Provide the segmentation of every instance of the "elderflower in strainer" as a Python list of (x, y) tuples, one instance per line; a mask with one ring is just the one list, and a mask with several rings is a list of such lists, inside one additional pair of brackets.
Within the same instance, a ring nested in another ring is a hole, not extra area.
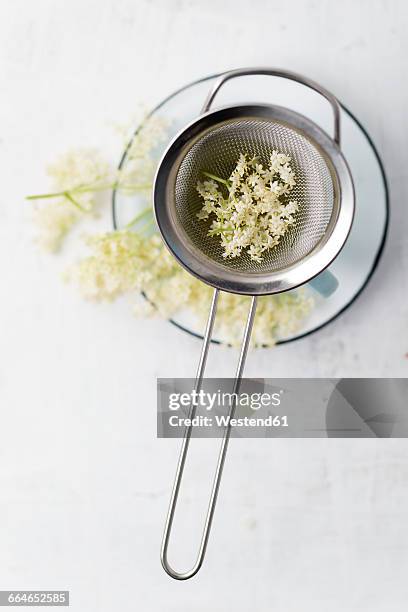
[(208, 180), (197, 182), (197, 190), (205, 203), (197, 216), (201, 221), (212, 220), (208, 232), (208, 236), (219, 236), (223, 251), (223, 258), (236, 258), (245, 250), (253, 261), (262, 262), (262, 253), (276, 246), (294, 222), (299, 207), (297, 201), (289, 199), (290, 194), (296, 184), (295, 175), (290, 164), (292, 158), (275, 150), (270, 154), (269, 165), (265, 168), (258, 158), (241, 153), (235, 167), (228, 180), (203, 172)]

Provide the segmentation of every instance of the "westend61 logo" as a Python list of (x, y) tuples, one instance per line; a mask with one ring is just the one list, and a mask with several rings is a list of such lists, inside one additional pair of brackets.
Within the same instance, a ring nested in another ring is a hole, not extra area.
[(197, 389), (195, 379), (158, 379), (158, 391), (157, 437), (177, 438), (185, 436), (186, 428), (191, 428), (191, 436), (204, 438), (223, 437), (228, 426), (232, 437), (289, 437), (293, 438), (342, 437), (366, 438), (371, 437), (408, 437), (408, 379), (241, 379), (239, 393), (234, 393), (234, 379), (203, 379), (201, 386)]

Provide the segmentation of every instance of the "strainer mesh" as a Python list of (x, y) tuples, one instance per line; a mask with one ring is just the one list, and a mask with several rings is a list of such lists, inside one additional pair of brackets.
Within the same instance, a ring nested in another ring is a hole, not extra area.
[[(333, 179), (327, 164), (319, 150), (303, 135), (282, 123), (265, 119), (232, 119), (208, 130), (188, 151), (180, 164), (175, 183), (175, 206), (178, 220), (193, 248), (220, 265), (237, 271), (265, 273), (284, 269), (301, 260), (315, 248), (324, 235), (332, 215), (334, 203)], [(259, 156), (264, 166), (268, 165), (268, 158), (273, 149), (292, 157), (291, 165), (295, 173), (297, 184), (290, 195), (290, 199), (296, 199), (299, 205), (295, 223), (281, 240), (279, 245), (263, 253), (263, 261), (259, 263), (252, 261), (246, 253), (234, 259), (224, 259), (218, 237), (206, 236), (212, 219), (204, 222), (196, 217), (204, 203), (196, 190), (197, 180), (204, 180), (203, 171), (225, 178), (229, 177), (241, 153)]]

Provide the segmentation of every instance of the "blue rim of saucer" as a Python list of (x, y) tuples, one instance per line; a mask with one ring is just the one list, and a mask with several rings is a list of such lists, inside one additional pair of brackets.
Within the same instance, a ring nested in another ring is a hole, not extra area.
[[(319, 331), (341, 316), (358, 298), (367, 286), (374, 273), (377, 268), (385, 247), (389, 225), (390, 212), (389, 189), (384, 167), (382, 160), (375, 146), (373, 141), (365, 128), (352, 112), (339, 101), (341, 107), (357, 125), (366, 138), (377, 160), (384, 185), (386, 213), (382, 237), (377, 252), (370, 270), (364, 282), (356, 293), (336, 314), (326, 321), (313, 329), (295, 336), (289, 339), (277, 340), (276, 345), (281, 345), (296, 341), (311, 335)], [(155, 113), (178, 94), (195, 85), (218, 77), (225, 73), (216, 73), (191, 82), (176, 90), (166, 97), (147, 114), (146, 120)], [(112, 192), (112, 198), (111, 207), (112, 215), (112, 222), (114, 230), (119, 230), (117, 215), (117, 190), (115, 187)], [(135, 137), (138, 133), (142, 126), (142, 124), (137, 127), (125, 148), (118, 164), (118, 170), (121, 170), (127, 158), (128, 152)], [(203, 336), (179, 323), (170, 317), (168, 321), (174, 326), (180, 330), (192, 336), (202, 340)], [(212, 344), (226, 344), (216, 339), (211, 339)], [(142, 295), (149, 301), (148, 297), (142, 291)], [(265, 345), (266, 349), (270, 345)]]

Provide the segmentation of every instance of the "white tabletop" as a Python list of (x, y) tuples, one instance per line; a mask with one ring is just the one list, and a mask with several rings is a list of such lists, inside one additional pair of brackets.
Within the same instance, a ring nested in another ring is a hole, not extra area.
[[(108, 121), (127, 122), (139, 101), (151, 105), (185, 83), (210, 73), (247, 65), (275, 65), (305, 74), (332, 90), (368, 129), (383, 159), (391, 188), (391, 227), (384, 256), (367, 289), (347, 313), (316, 335), (286, 346), (250, 353), (246, 370), (247, 376), (402, 377), (408, 376), (407, 293), (408, 276), (407, 133), (408, 82), (406, 76), (408, 11), (404, 0), (278, 1), (104, 0), (38, 1), (4, 0), (0, 6), (1, 135), (2, 177), (0, 216), (0, 243), (2, 267), (0, 394), (0, 564), (2, 589), (71, 589), (71, 607), (79, 612), (129, 611), (245, 612), (251, 607), (259, 612), (404, 611), (407, 594), (408, 447), (404, 440), (244, 440), (232, 442), (206, 563), (198, 577), (187, 583), (175, 583), (162, 572), (158, 559), (159, 544), (179, 443), (155, 439), (155, 377), (193, 376), (200, 343), (161, 320), (135, 320), (128, 301), (105, 305), (88, 304), (59, 276), (76, 254), (68, 245), (58, 257), (41, 254), (35, 245), (26, 194), (41, 192), (47, 185), (44, 167), (65, 149), (78, 146), (100, 146), (115, 160)], [(213, 464), (214, 446), (197, 443), (188, 477), (184, 546), (176, 546), (179, 558), (190, 559), (207, 492), (208, 465)], [(226, 377), (233, 373), (237, 351), (216, 346), (210, 353), (209, 374)], [(101, 230), (110, 228), (107, 215), (98, 221)]]

